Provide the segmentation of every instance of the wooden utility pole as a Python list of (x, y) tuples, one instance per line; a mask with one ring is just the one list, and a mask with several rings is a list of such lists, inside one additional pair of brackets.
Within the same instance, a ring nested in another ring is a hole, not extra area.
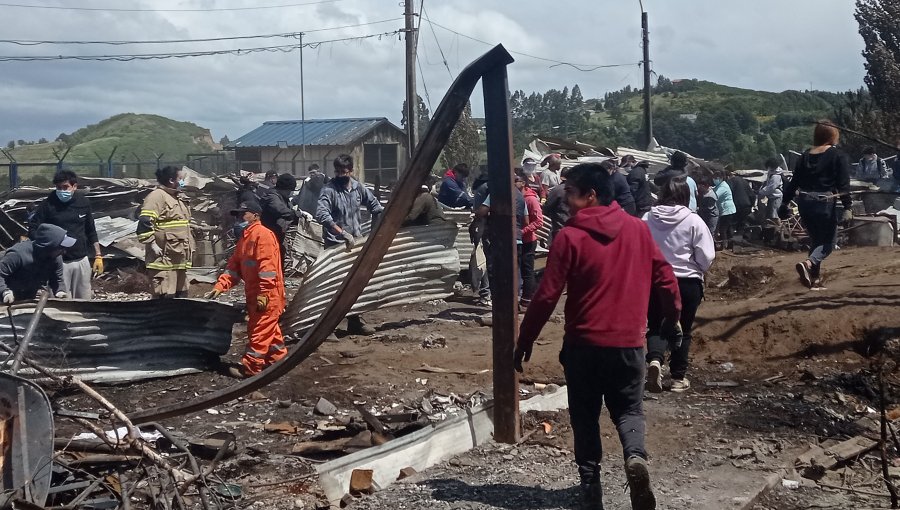
[(417, 32), (415, 26), (414, 0), (405, 0), (405, 11), (406, 73), (406, 108), (408, 147), (408, 157), (412, 158), (416, 146), (418, 130), (418, 98), (416, 90), (416, 60)]
[(509, 109), (508, 79), (506, 65), (489, 70), (482, 78), (485, 109), (485, 123), (491, 211), (488, 221), (492, 241), (489, 255), (492, 259), (491, 283), (493, 308), (492, 326), (494, 405), (493, 417), (494, 427), (494, 439), (499, 442), (515, 444), (520, 435), (518, 381), (514, 366), (514, 349), (518, 334), (518, 274), (514, 208), (515, 202), (513, 179), (513, 152), (511, 123)]
[(644, 86), (643, 96), (644, 104), (644, 129), (645, 141), (644, 150), (648, 150), (652, 142), (653, 138), (651, 102), (651, 74), (649, 50), (648, 14), (644, 10), (642, 16), (643, 52), (643, 64)]

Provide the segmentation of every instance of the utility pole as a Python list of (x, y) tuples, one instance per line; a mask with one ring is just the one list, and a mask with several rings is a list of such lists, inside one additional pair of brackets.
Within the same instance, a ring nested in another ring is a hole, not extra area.
[(651, 102), (651, 73), (649, 51), (648, 15), (646, 11), (642, 11), (643, 56), (644, 92), (643, 96), (644, 102), (644, 123), (645, 145), (644, 150), (648, 150), (652, 142), (653, 138)]
[(415, 23), (414, 0), (405, 0), (405, 9), (406, 75), (406, 108), (408, 147), (408, 155), (411, 160), (417, 141), (418, 123), (418, 98), (416, 90), (416, 70), (415, 66), (416, 60), (417, 34)]
[[(305, 108), (304, 85), (303, 53), (303, 35), (302, 31), (299, 35), (300, 41), (300, 82), (301, 104), (301, 147), (304, 173), (306, 173), (307, 164), (306, 161), (306, 148), (305, 127)], [(292, 168), (292, 174), (296, 175), (294, 168)]]

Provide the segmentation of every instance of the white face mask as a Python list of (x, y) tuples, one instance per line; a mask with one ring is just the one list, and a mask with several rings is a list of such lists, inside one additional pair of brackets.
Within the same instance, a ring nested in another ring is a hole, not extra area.
[(527, 175), (531, 175), (535, 173), (537, 165), (538, 164), (531, 162), (533, 163), (524, 163), (523, 166), (523, 173)]

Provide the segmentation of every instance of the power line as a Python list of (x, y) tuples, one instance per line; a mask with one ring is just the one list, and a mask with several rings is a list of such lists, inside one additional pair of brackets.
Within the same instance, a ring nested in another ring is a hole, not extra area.
[(23, 62), (73, 60), (86, 61), (123, 61), (146, 60), (157, 60), (173, 58), (183, 58), (222, 55), (228, 54), (238, 56), (254, 53), (267, 52), (282, 52), (286, 53), (303, 47), (317, 48), (323, 44), (385, 37), (399, 34), (404, 31), (399, 29), (394, 31), (388, 32), (305, 43), (286, 45), (234, 49), (228, 50), (218, 50), (187, 52), (137, 54), (102, 55), (70, 55), (48, 56), (0, 56), (0, 62)]
[(422, 6), (421, 15), (423, 17), (429, 22), (433, 36), (442, 58), (443, 63), (447, 70), (450, 76), (451, 80), (455, 79), (450, 69), (448, 63), (434, 29), (434, 25), (424, 12), (424, 6)]
[(120, 12), (209, 12), (232, 11), (247, 11), (286, 8), (338, 2), (342, 0), (318, 0), (300, 3), (260, 6), (247, 7), (192, 9), (152, 9), (130, 8), (102, 8), (59, 6), (35, 5), (4, 3), (0, 3), (0, 7), (26, 8), (52, 10), (91, 11)]
[(303, 34), (373, 25), (401, 20), (404, 18), (393, 18), (384, 20), (340, 26), (305, 30), (294, 32), (275, 34), (222, 37), (214, 38), (163, 40), (142, 40), (98, 41), (48, 40), (4, 40), (0, 39), (0, 43), (14, 44), (19, 46), (54, 45), (120, 45), (143, 44), (162, 44), (208, 42), (254, 39), (277, 38), (298, 38)]
[[(549, 67), (565, 66), (569, 66), (581, 71), (587, 72), (605, 68), (628, 67), (638, 65), (640, 62), (619, 64), (605, 64), (601, 65), (589, 64), (579, 64), (547, 58), (507, 49), (509, 53), (523, 56), (556, 64)], [(432, 25), (438, 27), (462, 37), (487, 45), (493, 46), (497, 43), (491, 43), (459, 32), (432, 21), (426, 15), (426, 20)]]

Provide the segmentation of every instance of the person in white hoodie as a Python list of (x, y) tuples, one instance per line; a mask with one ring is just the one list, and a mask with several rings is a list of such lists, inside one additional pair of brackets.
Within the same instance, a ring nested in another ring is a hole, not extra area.
[(689, 354), (693, 321), (703, 297), (704, 277), (715, 257), (714, 238), (704, 221), (688, 208), (691, 191), (685, 176), (678, 176), (671, 179), (661, 187), (658, 202), (643, 218), (663, 255), (672, 267), (678, 282), (682, 305), (680, 321), (682, 335), (680, 344), (674, 342), (670, 344), (661, 333), (667, 329), (663, 323), (661, 308), (652, 294), (648, 314), (647, 389), (652, 392), (663, 392), (661, 368), (667, 348), (671, 351), (669, 364), (672, 380), (671, 391), (684, 392), (691, 386), (686, 376), (689, 363)]
[(765, 183), (758, 193), (759, 198), (767, 197), (767, 202), (765, 212), (765, 220), (778, 220), (778, 210), (781, 205), (783, 197), (784, 179), (784, 174), (779, 162), (776, 158), (769, 158), (765, 163), (767, 174), (767, 178)]

